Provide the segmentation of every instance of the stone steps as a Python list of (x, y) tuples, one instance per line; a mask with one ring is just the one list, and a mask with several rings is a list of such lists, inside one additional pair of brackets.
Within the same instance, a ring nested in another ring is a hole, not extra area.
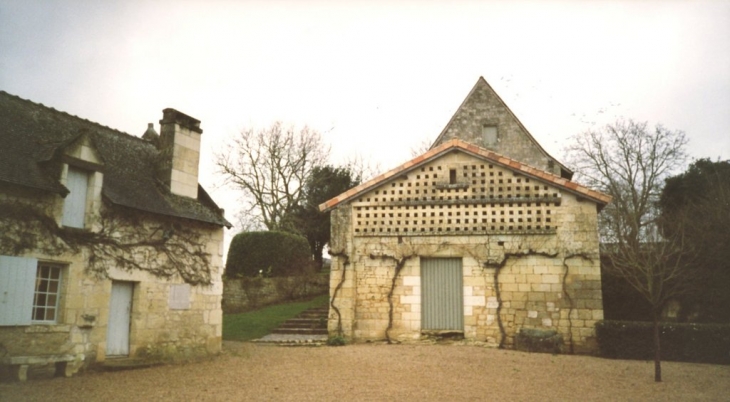
[(295, 346), (308, 346), (321, 345), (326, 343), (328, 336), (327, 324), (328, 312), (328, 307), (317, 307), (305, 311), (286, 321), (272, 331), (272, 333), (254, 342), (280, 345)]

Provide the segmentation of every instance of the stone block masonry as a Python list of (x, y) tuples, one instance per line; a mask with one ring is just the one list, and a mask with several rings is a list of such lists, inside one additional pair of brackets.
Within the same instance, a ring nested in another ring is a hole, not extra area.
[(569, 352), (592, 352), (595, 348), (594, 322), (603, 315), (602, 307), (597, 222), (597, 212), (612, 199), (608, 196), (569, 181), (573, 173), (546, 153), (482, 77), (427, 152), (319, 205), (322, 211), (331, 211), (332, 234), (330, 247), (333, 260), (330, 284), (331, 307), (329, 325), (330, 334), (343, 335), (357, 341), (382, 339), (407, 341), (435, 333), (462, 333), (467, 340), (511, 348), (520, 329), (556, 332)]
[[(358, 341), (384, 339), (389, 322), (390, 306), (386, 296), (391, 289), (395, 266), (394, 260), (378, 257), (391, 256), (398, 259), (411, 255), (395, 282), (390, 337), (402, 341), (418, 340), (422, 335), (422, 299), (420, 258), (461, 258), (463, 274), (463, 334), (466, 339), (494, 346), (513, 347), (516, 334), (523, 328), (554, 330), (562, 335), (564, 352), (591, 353), (595, 348), (594, 323), (603, 314), (601, 296), (595, 206), (580, 201), (571, 194), (565, 194), (559, 207), (553, 210), (555, 230), (550, 232), (499, 232), (476, 235), (471, 233), (422, 236), (415, 229), (411, 234), (368, 236), (340, 230), (339, 237), (332, 242), (333, 249), (344, 254), (334, 257), (330, 279), (331, 297), (338, 288), (334, 303), (338, 311), (331, 309), (329, 327), (331, 334), (336, 334), (340, 325), (344, 335)], [(364, 208), (356, 204), (335, 209), (332, 220), (340, 225), (357, 228), (357, 214), (363, 214)], [(345, 254), (349, 265), (344, 266)]]

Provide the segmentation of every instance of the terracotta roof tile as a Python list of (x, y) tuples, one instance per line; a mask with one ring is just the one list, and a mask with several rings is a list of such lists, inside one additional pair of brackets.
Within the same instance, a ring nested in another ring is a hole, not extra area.
[(341, 194), (321, 204), (318, 208), (323, 211), (330, 210), (341, 203), (350, 201), (357, 196), (377, 186), (385, 183), (388, 179), (406, 172), (436, 158), (441, 155), (454, 150), (460, 150), (480, 158), (503, 166), (509, 169), (519, 171), (566, 190), (584, 196), (601, 205), (608, 204), (612, 200), (609, 195), (589, 189), (579, 184), (509, 158), (458, 139), (452, 139), (397, 167)]

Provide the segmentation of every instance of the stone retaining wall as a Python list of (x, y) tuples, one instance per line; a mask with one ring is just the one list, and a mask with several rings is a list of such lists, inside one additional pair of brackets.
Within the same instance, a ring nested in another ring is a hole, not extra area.
[(233, 313), (247, 311), (259, 307), (276, 303), (319, 295), (327, 293), (329, 286), (329, 273), (324, 273), (293, 277), (269, 278), (252, 278), (230, 279), (224, 280), (222, 305), (224, 313)]

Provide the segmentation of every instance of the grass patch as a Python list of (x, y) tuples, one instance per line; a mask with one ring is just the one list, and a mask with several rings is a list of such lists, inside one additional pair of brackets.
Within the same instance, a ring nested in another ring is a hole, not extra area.
[(222, 336), (224, 340), (241, 341), (246, 341), (260, 338), (268, 334), (275, 328), (288, 319), (292, 318), (301, 312), (310, 308), (326, 305), (330, 297), (326, 293), (311, 300), (281, 304), (270, 306), (258, 310), (236, 314), (225, 314), (223, 317), (223, 329)]

